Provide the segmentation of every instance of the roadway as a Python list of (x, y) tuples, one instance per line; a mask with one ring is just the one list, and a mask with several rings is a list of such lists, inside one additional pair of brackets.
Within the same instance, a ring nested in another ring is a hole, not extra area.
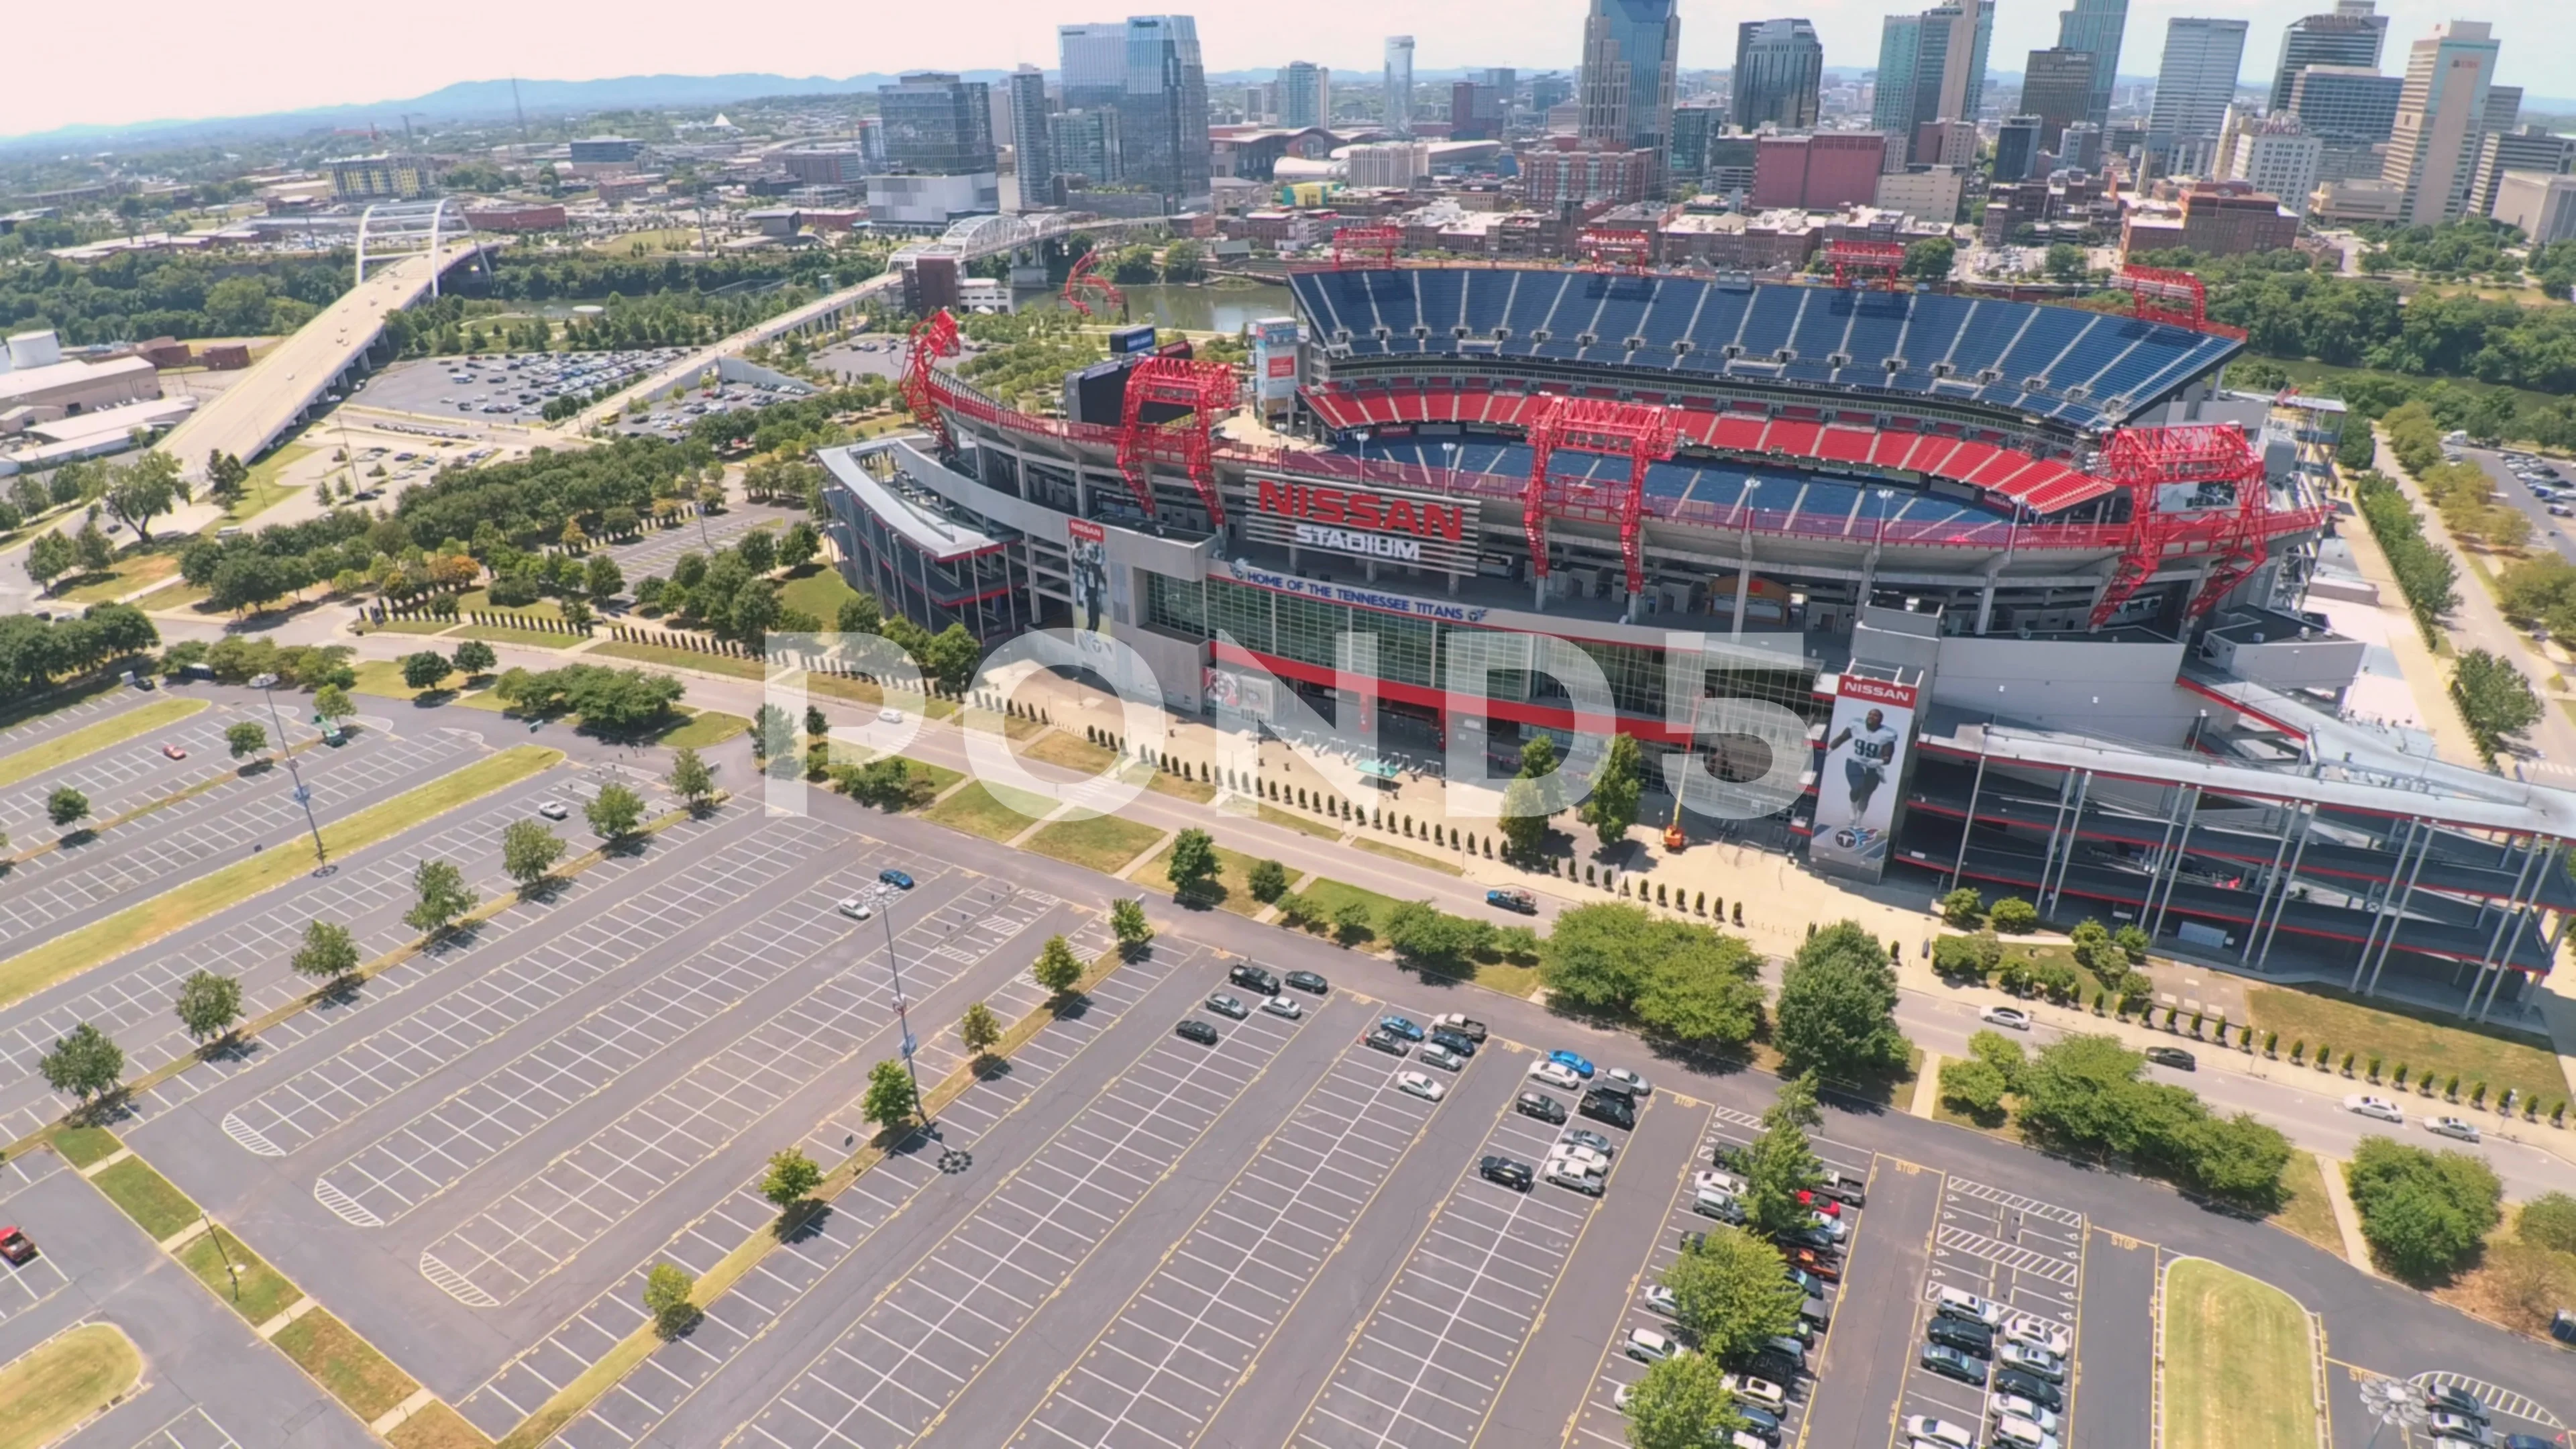
[(891, 268), (864, 282), (763, 321), (683, 357), (636, 380), (609, 398), (597, 403), (560, 425), (563, 433), (576, 436), (620, 415), (631, 398), (651, 398), (696, 378), (723, 356), (738, 356), (759, 343), (829, 319), (877, 293), (901, 287), (902, 272)]

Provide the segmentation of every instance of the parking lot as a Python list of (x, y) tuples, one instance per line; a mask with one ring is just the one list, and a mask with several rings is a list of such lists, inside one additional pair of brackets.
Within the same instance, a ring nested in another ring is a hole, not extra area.
[(440, 357), (398, 362), (370, 378), (360, 396), (368, 407), (413, 413), (540, 425), (544, 403), (559, 396), (592, 394), (602, 387), (613, 387), (667, 365), (685, 355), (686, 349), (659, 348), (609, 352), (583, 352)]
[(195, 1407), (168, 1422), (134, 1445), (132, 1449), (240, 1449), (240, 1444), (201, 1407)]
[(777, 533), (796, 521), (810, 521), (805, 511), (762, 504), (734, 503), (718, 514), (703, 516), (606, 549), (631, 583), (649, 575), (667, 576), (679, 556), (692, 552), (706, 554), (729, 545), (751, 530), (766, 527)]
[[(1913, 1313), (1918, 1344), (1937, 1310), (1934, 1294), (1947, 1288), (2000, 1306), (2006, 1324), (2026, 1320), (2071, 1349), (2076, 1332), (2087, 1226), (2082, 1214), (1968, 1178), (1944, 1175), (1934, 1229), (1929, 1270)], [(1990, 1436), (1997, 1410), (1985, 1388), (1925, 1369), (1918, 1361), (1907, 1369), (1899, 1417), (1923, 1416), (1968, 1427), (1981, 1444)], [(2062, 1395), (2074, 1374), (2074, 1353), (2068, 1352), (2053, 1384)], [(2000, 1370), (2005, 1334), (1998, 1325), (1994, 1369)], [(2070, 1405), (2040, 1402), (2039, 1407), (2062, 1418)], [(1982, 1370), (1988, 1366), (1972, 1354), (1968, 1361)]]

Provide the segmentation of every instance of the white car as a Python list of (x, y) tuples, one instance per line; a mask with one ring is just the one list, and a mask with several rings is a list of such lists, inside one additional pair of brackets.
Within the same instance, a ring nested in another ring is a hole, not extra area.
[(854, 897), (840, 901), (837, 907), (839, 913), (853, 920), (862, 921), (872, 919), (875, 913), (875, 907), (863, 898)]
[(1988, 1411), (1991, 1418), (2015, 1417), (2031, 1422), (2046, 1434), (2057, 1434), (2060, 1420), (2056, 1413), (2037, 1404), (2024, 1396), (2007, 1392), (1997, 1392), (1989, 1395)]
[(1651, 1364), (1688, 1351), (1683, 1346), (1659, 1332), (1641, 1328), (1630, 1330), (1623, 1348), (1629, 1356)]
[(2475, 1445), (2486, 1443), (2489, 1433), (2483, 1424), (2464, 1415), (2445, 1411), (2436, 1411), (2429, 1416), (2427, 1426), (2434, 1435), (2442, 1439), (2456, 1440)]
[[(1426, 1043), (1417, 1051), (1418, 1058), (1425, 1063), (1445, 1071), (1456, 1072), (1463, 1069), (1465, 1060), (1449, 1049), (1437, 1043)], [(1272, 998), (1274, 1002), (1285, 998)]]
[(1614, 1390), (1613, 1403), (1614, 1409), (1622, 1414), (1629, 1412), (1635, 1389), (1633, 1385), (1621, 1384)]
[(1400, 1089), (1428, 1101), (1437, 1102), (1445, 1095), (1445, 1087), (1424, 1073), (1413, 1071), (1405, 1071), (1397, 1075), (1397, 1084)]
[(2481, 1139), (2480, 1129), (2473, 1123), (2455, 1116), (2440, 1116), (2427, 1119), (2425, 1126), (2429, 1132), (2454, 1138), (2469, 1143), (2478, 1143)]
[(1720, 1170), (1704, 1169), (1694, 1173), (1693, 1184), (1696, 1190), (1721, 1192), (1734, 1196), (1743, 1196), (1749, 1192), (1749, 1184), (1740, 1177)]
[(2017, 1008), (2002, 1006), (1988, 1006), (1980, 1014), (1980, 1020), (1989, 1024), (2014, 1030), (2027, 1031), (2031, 1029), (2031, 1019), (2027, 1013)]
[(1271, 1014), (1292, 1020), (1300, 1019), (1305, 1014), (1303, 1006), (1296, 1000), (1283, 996), (1274, 996), (1263, 999), (1261, 1009)]
[(1677, 1300), (1672, 1290), (1661, 1284), (1652, 1284), (1645, 1289), (1643, 1295), (1645, 1306), (1650, 1310), (1668, 1318), (1677, 1317), (1678, 1309)]
[(2000, 1326), (2003, 1315), (2003, 1307), (1993, 1301), (1952, 1288), (1942, 1287), (1934, 1292), (1933, 1301), (1936, 1312), (1944, 1316), (1974, 1321), (1990, 1327)]
[(881, 709), (877, 712), (878, 721), (889, 724), (903, 724), (905, 717), (902, 712), (889, 706)]
[(2006, 1416), (1993, 1424), (1991, 1444), (1998, 1449), (2060, 1449), (2060, 1442), (2056, 1436), (2040, 1428), (2035, 1422), (2014, 1416)]
[(1587, 1146), (1577, 1143), (1560, 1141), (1550, 1147), (1547, 1157), (1550, 1162), (1565, 1161), (1576, 1164), (1581, 1170), (1595, 1174), (1606, 1174), (1610, 1166), (1607, 1156)]
[(2354, 1094), (2343, 1098), (2343, 1106), (2350, 1112), (2394, 1124), (2402, 1124), (2404, 1117), (2397, 1105), (2385, 1098), (2364, 1094)]
[(1581, 1078), (1571, 1069), (1556, 1062), (1543, 1059), (1534, 1063), (1527, 1073), (1530, 1078), (1549, 1086), (1568, 1091), (1580, 1090), (1582, 1083)]
[(1723, 1386), (1738, 1397), (1752, 1403), (1776, 1415), (1786, 1406), (1786, 1394), (1780, 1385), (1767, 1380), (1747, 1375), (1725, 1374), (1721, 1381)]
[(1602, 1074), (1611, 1082), (1625, 1087), (1633, 1096), (1644, 1097), (1651, 1094), (1652, 1088), (1650, 1083), (1634, 1071), (1621, 1067), (1603, 1068)]
[[(2070, 1351), (2072, 1334), (2068, 1326), (2029, 1315), (2017, 1315), (2005, 1325), (2005, 1336), (2012, 1341), (2028, 1344), (2062, 1357)], [(2023, 1418), (2036, 1418), (2032, 1414), (2022, 1413)]]
[(1975, 1441), (1974, 1430), (1965, 1425), (1931, 1416), (1917, 1415), (1908, 1417), (1904, 1422), (1904, 1430), (1910, 1438), (1928, 1443), (1951, 1446), (1955, 1449), (1971, 1449)]
[(566, 820), (571, 812), (569, 805), (559, 800), (546, 800), (537, 807), (537, 812), (546, 819), (558, 821)]

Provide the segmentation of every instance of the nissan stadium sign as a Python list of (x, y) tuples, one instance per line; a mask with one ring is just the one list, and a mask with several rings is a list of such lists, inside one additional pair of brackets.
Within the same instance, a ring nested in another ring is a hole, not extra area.
[(1471, 574), (1476, 568), (1478, 501), (1256, 478), (1253, 507), (1242, 515), (1244, 536), (1250, 541), (1279, 547), (1320, 550), (1365, 559), (1376, 559), (1452, 574)]

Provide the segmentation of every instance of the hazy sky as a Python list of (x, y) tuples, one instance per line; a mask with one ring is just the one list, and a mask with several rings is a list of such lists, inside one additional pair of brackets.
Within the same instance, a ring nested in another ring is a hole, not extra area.
[[(234, 0), (230, 5), (149, 0), (141, 6), (46, 4), (0, 91), (0, 137), (68, 125), (247, 114), (409, 97), (458, 81), (509, 77), (584, 79), (651, 73), (769, 72), (833, 76), (924, 67), (959, 69), (1054, 63), (1055, 24), (1124, 15), (1114, 4), (1084, 8), (1067, 0), (978, 0), (959, 6), (821, 0), (763, 0), (740, 10), (649, 0), (608, 7), (591, 0), (527, 0), (455, 10), (354, 7), (341, 0)], [(1414, 33), (1420, 70), (1486, 65), (1572, 69), (1579, 61), (1583, 0), (1305, 0), (1259, 7), (1235, 1), (1196, 10), (1207, 65), (1216, 71), (1266, 67), (1297, 59), (1375, 73), (1384, 33)], [(2381, 0), (2393, 23), (2384, 69), (2401, 72), (2406, 43), (2457, 15), (2492, 20), (2505, 43), (2500, 78), (2539, 95), (2576, 94), (2567, 63), (2576, 53), (2534, 0), (2476, 0), (2472, 9), (2434, 0)], [(1736, 22), (1778, 13), (1803, 14), (1817, 24), (1830, 66), (1873, 66), (1886, 0), (1740, 5), (1683, 0), (1683, 63), (1690, 68), (1730, 66)], [(2122, 73), (2151, 76), (2172, 15), (2244, 16), (2251, 24), (2245, 75), (2268, 75), (2284, 24), (2332, 0), (2133, 0)], [(2018, 72), (2029, 49), (2053, 44), (2059, 0), (2000, 0), (1992, 66)]]

